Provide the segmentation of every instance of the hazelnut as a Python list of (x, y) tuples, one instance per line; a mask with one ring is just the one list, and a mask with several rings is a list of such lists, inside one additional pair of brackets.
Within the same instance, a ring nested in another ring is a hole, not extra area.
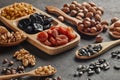
[(75, 5), (79, 3), (76, 1), (72, 1), (71, 4), (75, 4)]
[(107, 21), (103, 21), (102, 20), (101, 25), (107, 25), (108, 27), (109, 23)]
[(77, 11), (76, 10), (72, 10), (70, 13), (71, 16), (75, 16), (77, 13)]
[(115, 27), (114, 30), (115, 31), (119, 32), (120, 34), (120, 27)]
[(104, 11), (102, 7), (97, 7), (97, 10), (100, 10), (102, 13), (103, 15)]
[(70, 8), (69, 6), (70, 10), (75, 10), (76, 7), (75, 4), (70, 4)]
[(119, 36), (120, 36), (120, 33), (116, 31), (113, 31), (112, 34)]
[(58, 19), (59, 20), (62, 22), (64, 22), (64, 17), (63, 16), (59, 16)]
[(91, 26), (95, 26), (96, 24), (95, 20), (93, 18), (91, 21), (90, 19), (91, 25)]
[(92, 27), (91, 29), (90, 27), (90, 32), (92, 33), (96, 33), (97, 31), (96, 27)]
[(83, 24), (79, 24), (77, 28), (79, 31), (82, 31), (84, 27), (84, 25)]
[(87, 8), (91, 7), (91, 5), (89, 3), (85, 2), (84, 3), (83, 1), (82, 6), (85, 6)]
[(101, 24), (97, 24), (96, 27), (97, 31), (100, 31), (102, 27)]
[(89, 33), (90, 32), (90, 28), (85, 28), (83, 30), (85, 33)]
[(81, 20), (83, 19), (79, 16), (76, 16), (76, 19)]
[(95, 13), (96, 11), (93, 7), (89, 7), (88, 10), (90, 12)]
[(120, 27), (120, 22), (115, 22), (114, 25), (114, 27)]
[(110, 31), (114, 31), (115, 28), (114, 27), (110, 27), (109, 29)]
[(91, 21), (90, 18), (86, 17), (85, 19), (84, 17), (84, 21)]
[(86, 14), (88, 13), (88, 9), (84, 7), (83, 13)]
[(100, 14), (98, 15), (102, 16), (102, 12), (99, 10), (98, 9), (95, 13), (96, 14)]
[(80, 11), (80, 8), (78, 7), (77, 6), (75, 10), (77, 11)]
[(98, 43), (100, 43), (104, 40), (103, 39), (101, 35), (97, 35), (95, 40), (97, 40), (94, 42)]
[(89, 4), (93, 7), (97, 5), (93, 2), (89, 2)]
[(71, 5), (67, 4), (64, 4), (63, 7), (69, 7)]
[(112, 24), (119, 20), (119, 18), (115, 17), (111, 19), (111, 24)]
[(81, 12), (76, 15), (79, 16), (83, 18), (84, 17), (84, 13)]
[(67, 7), (63, 7), (61, 10), (66, 13), (69, 13), (70, 11), (71, 10)]
[(107, 32), (108, 26), (106, 25), (102, 25), (104, 33), (106, 30)]
[(89, 27), (91, 26), (91, 22), (89, 21), (84, 21), (84, 26), (88, 28)]
[(92, 18), (94, 14), (92, 12), (88, 12), (87, 14), (86, 12), (86, 17), (91, 18)]
[(101, 19), (101, 16), (98, 14), (96, 14), (95, 17), (95, 21), (99, 21), (100, 23)]

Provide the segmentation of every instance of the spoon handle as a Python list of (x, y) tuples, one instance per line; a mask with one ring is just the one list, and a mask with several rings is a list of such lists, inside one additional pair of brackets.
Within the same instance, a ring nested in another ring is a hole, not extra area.
[(82, 22), (81, 21), (76, 19), (69, 16), (58, 8), (53, 6), (47, 6), (46, 8), (48, 12), (54, 14), (58, 16), (60, 16), (60, 15), (64, 17), (65, 19), (66, 20), (73, 24), (73, 25), (78, 26), (78, 23)]
[(2, 75), (0, 76), (0, 80), (3, 79), (10, 79), (11, 78), (23, 76), (30, 75), (28, 72), (26, 73), (15, 74), (7, 75)]

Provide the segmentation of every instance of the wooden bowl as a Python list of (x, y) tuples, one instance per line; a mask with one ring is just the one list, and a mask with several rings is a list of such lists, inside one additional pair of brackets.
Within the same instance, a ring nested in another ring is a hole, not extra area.
[[(112, 27), (114, 27), (114, 25), (116, 22), (112, 24), (109, 28), (109, 35), (115, 39), (120, 39), (120, 36), (116, 35), (114, 35), (110, 29)], [(119, 22), (120, 22), (120, 21), (116, 21)]]
[(79, 29), (78, 25), (77, 27), (78, 31), (83, 34), (87, 36), (96, 36), (102, 32), (103, 30), (102, 26), (101, 29), (101, 30), (95, 33), (87, 33)]
[[(75, 46), (79, 44), (80, 40), (80, 38), (79, 34), (74, 31), (76, 35), (76, 38), (73, 40), (64, 45), (59, 46), (55, 47), (52, 47), (45, 45), (39, 41), (37, 39), (37, 35), (40, 33), (32, 34), (28, 34), (17, 27), (18, 21), (25, 18), (29, 17), (31, 14), (23, 17), (21, 17), (20, 18), (13, 20), (9, 20), (0, 15), (0, 20), (6, 25), (14, 31), (19, 31), (24, 32), (22, 33), (28, 37), (27, 40), (29, 42), (36, 47), (41, 50), (50, 55), (53, 55), (58, 54), (70, 49), (75, 47)], [(53, 17), (42, 11), (34, 7), (33, 8), (37, 11), (34, 13), (40, 13), (49, 17), (52, 17), (53, 20), (52, 25), (55, 26), (62, 26), (67, 27), (67, 26), (59, 21)], [(4, 8), (1, 8), (0, 11), (1, 13), (1, 10)]]

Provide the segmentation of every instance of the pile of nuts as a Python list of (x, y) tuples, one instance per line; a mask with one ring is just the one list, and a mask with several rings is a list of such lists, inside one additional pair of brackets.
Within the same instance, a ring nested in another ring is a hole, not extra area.
[(101, 70), (105, 71), (111, 68), (110, 67), (110, 66), (108, 62), (104, 59), (99, 59), (95, 62), (93, 62), (88, 65), (89, 66), (83, 65), (79, 65), (76, 70), (74, 76), (74, 77), (78, 77), (82, 76), (86, 71), (88, 75), (88, 76), (92, 75), (96, 73), (98, 74), (102, 71)]
[(99, 44), (95, 45), (89, 45), (85, 48), (83, 48), (79, 49), (79, 51), (78, 55), (81, 56), (91, 56), (98, 53), (102, 48), (103, 47)]
[(31, 6), (33, 5), (29, 4), (21, 2), (22, 3), (14, 3), (14, 4), (7, 7), (3, 8), (1, 12), (1, 16), (2, 16), (10, 20), (13, 20), (21, 17), (26, 16), (35, 12), (35, 9)]
[(24, 49), (20, 49), (20, 50), (15, 52), (14, 57), (16, 57), (17, 60), (22, 60), (23, 65), (26, 67), (30, 64), (30, 65), (34, 66), (36, 63), (36, 58), (32, 55), (29, 53), (30, 52)]
[(8, 43), (15, 42), (16, 42), (20, 40), (25, 38), (26, 36), (22, 34), (22, 33), (17, 31), (15, 32), (11, 32), (11, 33), (4, 27), (0, 26), (0, 44)]
[[(102, 29), (103, 27), (103, 31), (106, 31), (108, 28), (108, 22), (106, 21), (102, 21), (101, 23), (101, 16), (102, 16), (104, 12), (102, 8), (100, 7), (96, 7), (98, 6), (94, 3), (92, 2), (86, 3), (88, 2), (84, 2), (81, 4), (76, 1), (74, 1), (70, 4), (64, 4), (63, 8), (61, 10), (67, 14), (78, 19), (82, 21), (78, 26), (78, 29), (81, 33), (81, 31), (87, 33), (92, 33), (90, 34), (100, 32)], [(63, 20), (64, 22), (64, 18), (61, 16), (58, 17), (59, 20)]]
[[(113, 32), (111, 33), (117, 36), (120, 36), (120, 21), (118, 21), (118, 18), (115, 18), (111, 19), (111, 22), (113, 25), (114, 26), (110, 27), (110, 31)], [(115, 24), (113, 24), (113, 23), (114, 23)]]
[(36, 69), (35, 72), (37, 75), (44, 75), (42, 76), (46, 75), (50, 75), (56, 72), (56, 69), (50, 65), (46, 66), (42, 66)]

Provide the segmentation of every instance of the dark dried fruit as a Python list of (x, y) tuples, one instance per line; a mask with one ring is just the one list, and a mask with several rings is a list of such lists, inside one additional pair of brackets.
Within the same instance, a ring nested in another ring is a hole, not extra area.
[(31, 15), (29, 16), (31, 17), (23, 19), (18, 22), (18, 27), (27, 33), (32, 34), (42, 31), (46, 29), (50, 28), (51, 24), (51, 22), (54, 20), (50, 17), (47, 17), (47, 16), (40, 14), (36, 13)]

